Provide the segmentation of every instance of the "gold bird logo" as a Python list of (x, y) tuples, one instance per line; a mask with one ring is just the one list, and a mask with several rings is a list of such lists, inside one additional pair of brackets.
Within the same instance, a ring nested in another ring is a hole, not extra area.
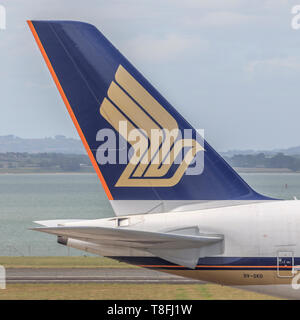
[[(112, 127), (130, 143), (134, 152), (132, 157), (115, 185), (117, 187), (170, 187), (175, 185), (180, 181), (186, 170), (193, 160), (196, 154), (200, 151), (204, 151), (203, 147), (194, 139), (179, 139), (180, 132), (176, 121), (148, 91), (120, 64), (115, 75), (115, 80), (112, 81), (107, 92), (107, 98), (104, 99), (100, 107), (100, 113)], [(183, 151), (183, 148), (189, 148), (177, 168), (172, 177), (166, 177), (177, 156)], [(120, 129), (120, 123), (126, 124), (129, 132), (139, 132), (139, 142), (136, 143), (136, 134), (133, 135), (135, 139)]]

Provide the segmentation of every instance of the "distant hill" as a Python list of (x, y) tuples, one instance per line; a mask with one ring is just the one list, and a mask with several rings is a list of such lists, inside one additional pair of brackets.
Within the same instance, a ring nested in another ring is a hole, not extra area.
[(76, 154), (85, 154), (85, 151), (81, 141), (78, 139), (68, 138), (62, 135), (57, 135), (54, 137), (50, 137), (35, 139), (25, 139), (12, 135), (8, 135), (4, 136), (0, 136), (0, 153), (13, 152), (18, 152), (22, 153), (26, 152), (31, 153), (53, 153)]
[(297, 147), (292, 147), (284, 149), (261, 150), (254, 150), (250, 149), (244, 150), (232, 150), (221, 152), (220, 152), (222, 156), (231, 157), (235, 156), (236, 155), (253, 155), (261, 153), (265, 154), (270, 156), (275, 155), (279, 153), (282, 153), (286, 155), (295, 156), (300, 156), (300, 146), (295, 146)]
[(287, 155), (300, 155), (300, 146), (295, 146), (297, 147), (293, 147), (286, 149), (276, 149), (273, 151), (277, 153), (281, 152)]
[[(49, 137), (33, 139), (25, 139), (12, 135), (7, 135), (5, 136), (0, 136), (0, 153), (13, 152), (18, 152), (22, 153), (26, 152), (31, 153), (53, 153), (76, 154), (86, 154), (82, 143), (79, 139), (69, 138), (62, 135), (57, 135), (54, 137)], [(220, 152), (222, 156), (229, 157), (236, 155), (252, 155), (262, 153), (266, 155), (274, 155), (278, 153), (282, 153), (286, 155), (291, 155), (300, 156), (300, 146), (284, 149), (262, 150), (254, 150), (250, 149), (246, 150), (232, 150)]]

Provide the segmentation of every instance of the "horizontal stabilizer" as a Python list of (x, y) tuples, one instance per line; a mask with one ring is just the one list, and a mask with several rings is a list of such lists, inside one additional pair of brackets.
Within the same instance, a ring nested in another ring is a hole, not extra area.
[(56, 227), (60, 225), (62, 225), (68, 223), (72, 223), (86, 220), (84, 219), (59, 219), (55, 220), (48, 220), (34, 221), (34, 223), (42, 225), (48, 227)]
[(223, 235), (215, 234), (205, 234), (191, 235), (171, 233), (152, 232), (128, 229), (118, 228), (79, 226), (65, 227), (48, 227), (34, 228), (33, 230), (84, 241), (104, 245), (135, 248), (150, 252), (164, 259), (177, 264), (183, 265), (190, 268), (195, 268), (198, 258), (208, 254), (218, 254), (222, 253), (223, 247)]

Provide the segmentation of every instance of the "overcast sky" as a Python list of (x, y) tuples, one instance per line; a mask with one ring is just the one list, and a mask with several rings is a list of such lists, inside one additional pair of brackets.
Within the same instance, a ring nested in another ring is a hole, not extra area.
[(0, 135), (13, 134), (22, 137), (42, 137), (62, 134), (71, 137), (78, 137), (51, 77), (26, 23), (26, 19), (68, 19), (85, 21), (94, 24), (144, 75), (185, 118), (197, 128), (204, 129), (207, 140), (219, 151), (231, 149), (263, 149), (284, 148), (300, 144), (300, 30), (291, 29), (291, 8), (300, 1), (276, 0), (132, 0), (85, 0), (0, 0), (0, 4), (6, 6), (7, 18), (7, 29), (0, 32), (0, 113)]

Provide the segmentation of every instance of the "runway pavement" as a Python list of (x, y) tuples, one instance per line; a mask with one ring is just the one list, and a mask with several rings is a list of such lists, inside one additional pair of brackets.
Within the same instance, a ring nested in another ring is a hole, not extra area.
[(6, 277), (7, 283), (165, 283), (184, 284), (203, 283), (203, 282), (163, 273), (156, 271), (146, 269), (124, 268), (44, 268), (8, 268), (6, 271)]

